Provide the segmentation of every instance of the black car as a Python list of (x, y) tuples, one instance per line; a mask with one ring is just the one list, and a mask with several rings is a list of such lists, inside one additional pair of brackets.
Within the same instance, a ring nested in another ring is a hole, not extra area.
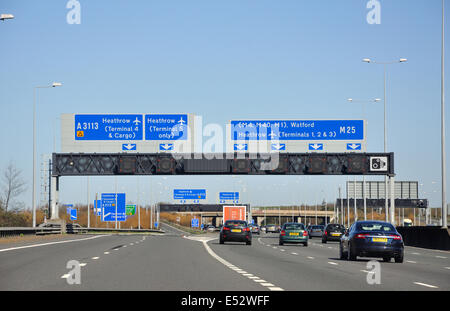
[(340, 259), (356, 260), (357, 256), (364, 257), (381, 257), (385, 262), (389, 262), (393, 257), (397, 263), (402, 263), (404, 258), (404, 245), (402, 237), (391, 223), (376, 221), (358, 221), (351, 226), (340, 239)]
[(339, 224), (328, 224), (325, 228), (325, 229), (322, 236), (322, 243), (327, 243), (327, 241), (340, 241), (341, 237), (345, 232), (345, 228), (343, 225)]
[(225, 244), (223, 243), (227, 241), (242, 242), (246, 242), (247, 245), (251, 245), (252, 241), (252, 234), (251, 230), (246, 221), (238, 220), (227, 220), (221, 229), (219, 238), (220, 244)]

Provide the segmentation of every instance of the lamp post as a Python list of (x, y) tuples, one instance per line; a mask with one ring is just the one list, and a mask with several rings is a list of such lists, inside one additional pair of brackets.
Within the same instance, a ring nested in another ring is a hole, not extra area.
[[(363, 109), (363, 119), (365, 119), (365, 104), (368, 103), (377, 103), (381, 101), (381, 99), (377, 98), (370, 100), (356, 100), (352, 98), (348, 98), (348, 101), (352, 103), (362, 103)], [(366, 194), (366, 190), (365, 177), (363, 174), (363, 192), (364, 216), (364, 220), (367, 220), (367, 213)]]
[(7, 20), (14, 19), (14, 15), (10, 14), (0, 14), (0, 20), (3, 21)]
[(32, 196), (32, 223), (33, 227), (36, 227), (36, 114), (37, 90), (39, 89), (46, 88), (50, 88), (62, 86), (62, 84), (58, 82), (55, 82), (50, 85), (46, 86), (38, 86), (34, 88), (33, 114), (33, 165)]
[[(387, 66), (392, 64), (403, 63), (407, 62), (407, 58), (400, 58), (399, 60), (388, 62), (380, 62), (374, 61), (369, 58), (365, 58), (361, 61), (371, 64), (370, 63), (383, 65), (384, 69), (384, 152), (387, 153), (387, 114), (386, 105), (387, 107), (386, 88)], [(390, 222), (393, 223), (395, 222), (394, 216), (394, 212), (393, 207), (389, 214), (388, 201), (388, 185), (387, 176), (385, 176), (385, 200), (386, 220), (387, 223), (389, 220), (388, 214), (390, 215)], [(390, 199), (394, 200), (394, 197)]]
[(442, 191), (442, 202), (441, 213), (442, 223), (441, 221), (442, 228), (447, 229), (447, 213), (448, 215), (446, 200), (446, 166), (445, 137), (445, 94), (444, 90), (445, 86), (444, 84), (445, 78), (445, 72), (444, 68), (445, 62), (445, 24), (445, 17), (444, 12), (445, 6), (445, 2), (446, 1), (442, 0), (442, 34), (441, 57), (441, 171), (442, 185), (441, 183)]

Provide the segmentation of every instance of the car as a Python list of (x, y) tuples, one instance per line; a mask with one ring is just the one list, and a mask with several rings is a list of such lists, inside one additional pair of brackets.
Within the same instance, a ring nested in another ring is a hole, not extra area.
[(273, 233), (277, 233), (279, 232), (278, 230), (278, 226), (274, 224), (270, 224), (266, 226), (266, 233), (270, 233), (269, 232)]
[(252, 224), (251, 229), (252, 234), (258, 234), (259, 236), (260, 232), (260, 227), (257, 225), (253, 225)]
[(327, 243), (327, 241), (340, 241), (341, 236), (345, 233), (345, 226), (344, 226), (340, 224), (328, 224), (325, 228), (325, 229), (322, 236), (322, 243)]
[(282, 227), (280, 232), (279, 241), (279, 245), (284, 245), (284, 243), (302, 243), (305, 247), (308, 246), (308, 233), (305, 227), (302, 223), (285, 223)]
[(310, 240), (313, 237), (322, 237), (324, 229), (324, 226), (322, 225), (311, 225), (309, 230), (308, 232)]
[(247, 246), (252, 244), (252, 233), (249, 226), (247, 222), (242, 220), (227, 220), (221, 229), (220, 234), (219, 240), (220, 244), (225, 244), (223, 243), (229, 241), (240, 242), (246, 242)]
[(216, 230), (215, 226), (211, 225), (207, 226), (206, 230), (209, 232), (214, 232)]
[(266, 226), (261, 226), (260, 228), (260, 232), (266, 232)]
[(393, 257), (396, 263), (402, 263), (404, 259), (404, 243), (402, 237), (393, 225), (387, 222), (377, 221), (357, 221), (349, 228), (341, 238), (340, 243), (339, 251), (341, 259), (356, 260), (358, 256), (361, 257), (379, 257), (384, 259), (382, 261), (389, 262)]

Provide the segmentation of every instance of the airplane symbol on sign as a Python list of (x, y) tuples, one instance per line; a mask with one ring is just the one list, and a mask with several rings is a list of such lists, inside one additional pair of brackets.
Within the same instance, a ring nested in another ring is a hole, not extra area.
[(135, 121), (132, 122), (136, 125), (137, 127), (142, 121), (139, 120), (137, 116)]

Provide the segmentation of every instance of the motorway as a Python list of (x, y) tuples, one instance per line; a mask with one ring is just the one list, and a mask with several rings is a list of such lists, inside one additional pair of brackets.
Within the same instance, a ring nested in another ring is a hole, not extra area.
[[(450, 252), (405, 247), (405, 260), (403, 264), (385, 263), (379, 260), (381, 268), (381, 283), (372, 285), (368, 284), (367, 279), (369, 259), (361, 258), (353, 262), (338, 259), (339, 247), (337, 242), (322, 244), (320, 238), (310, 239), (308, 248), (301, 245), (278, 245), (278, 234), (268, 234), (254, 235), (251, 247), (241, 243), (218, 244), (218, 232), (198, 235), (191, 235), (162, 223), (165, 233), (160, 235), (66, 235), (39, 242), (0, 244), (0, 290), (82, 290), (86, 291), (105, 290), (195, 291), (321, 291), (325, 290), (364, 291), (383, 290), (394, 291), (428, 290), (433, 291), (450, 290)], [(66, 266), (70, 260), (77, 260), (81, 265), (80, 284), (69, 285), (70, 271)]]

